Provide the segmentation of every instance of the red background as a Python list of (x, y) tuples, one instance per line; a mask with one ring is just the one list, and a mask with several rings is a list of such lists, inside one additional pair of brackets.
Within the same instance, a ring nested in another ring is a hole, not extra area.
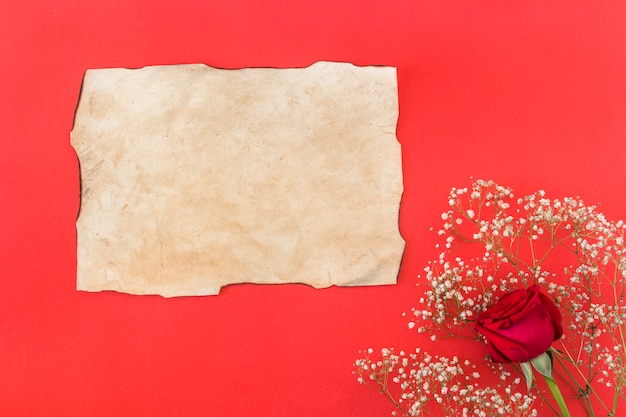
[[(361, 348), (391, 346), (409, 348), (424, 342), (407, 328), (402, 312), (409, 312), (419, 291), (415, 285), (426, 261), (437, 254), (429, 227), (438, 225), (450, 187), (470, 185), (470, 177), (489, 178), (514, 188), (519, 196), (543, 187), (551, 198), (577, 194), (615, 220), (626, 215), (626, 3), (615, 1), (352, 1), (322, 0), (138, 1), (0, 0), (0, 416), (386, 416), (391, 409), (384, 399), (356, 383), (351, 368)], [(75, 220), (79, 204), (78, 163), (68, 140), (82, 76), (86, 69), (202, 62), (215, 67), (303, 67), (319, 60), (349, 61), (358, 65), (381, 64), (398, 67), (400, 115), (397, 133), (402, 146), (405, 190), (399, 221), (407, 246), (397, 286), (316, 290), (302, 285), (266, 286), (238, 285), (225, 288), (219, 296), (166, 299), (156, 296), (139, 297), (115, 293), (84, 293), (75, 291), (76, 246)]]

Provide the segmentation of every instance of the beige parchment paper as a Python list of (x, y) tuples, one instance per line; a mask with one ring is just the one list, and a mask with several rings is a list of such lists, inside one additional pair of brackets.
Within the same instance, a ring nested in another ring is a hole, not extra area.
[(398, 212), (402, 190), (401, 151), (395, 135), (398, 115), (396, 69), (389, 67), (358, 67), (348, 63), (319, 62), (306, 68), (251, 68), (235, 70), (215, 69), (202, 64), (145, 67), (140, 69), (95, 69), (86, 71), (70, 140), (80, 160), (81, 206), (77, 224), (77, 289), (87, 291), (111, 290), (135, 294), (159, 294), (166, 297), (217, 294), (223, 286), (236, 283), (303, 283), (316, 287), (392, 284), (396, 281), (404, 245), (398, 229)]

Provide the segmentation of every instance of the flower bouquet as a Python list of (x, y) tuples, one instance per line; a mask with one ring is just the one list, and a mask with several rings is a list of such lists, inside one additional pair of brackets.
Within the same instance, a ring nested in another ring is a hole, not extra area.
[(423, 287), (423, 294), (409, 318), (408, 329), (431, 336), (422, 339), (440, 342), (447, 338), (462, 338), (468, 341), (463, 351), (451, 355), (441, 343), (404, 350), (384, 348), (379, 353), (370, 348), (355, 363), (358, 381), (383, 394), (393, 405), (392, 415), (423, 416), (438, 412), (448, 416), (616, 416), (625, 415), (626, 377), (624, 366), (626, 359), (626, 268), (625, 223), (608, 221), (594, 206), (586, 206), (579, 198), (547, 199), (543, 190), (521, 198), (514, 197), (512, 190), (491, 181), (476, 180), (470, 188), (452, 189), (449, 196), (449, 210), (442, 214), (443, 226), (439, 231), (441, 255), (427, 265), (418, 285)]

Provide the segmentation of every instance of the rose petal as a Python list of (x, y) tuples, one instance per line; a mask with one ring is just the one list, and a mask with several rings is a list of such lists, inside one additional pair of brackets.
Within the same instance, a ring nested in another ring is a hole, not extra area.
[(523, 358), (530, 356), (530, 355), (522, 344), (521, 345), (514, 340), (509, 339), (496, 332), (493, 332), (488, 329), (483, 328), (481, 332), (487, 339), (487, 343), (489, 352), (493, 361), (498, 363), (521, 362), (528, 360)]
[(496, 362), (525, 362), (543, 353), (549, 348), (553, 341), (559, 338), (562, 334), (561, 315), (556, 306), (550, 298), (541, 293), (537, 284), (525, 289), (517, 290), (507, 294), (503, 297), (492, 307), (479, 315), (475, 328), (479, 332), (485, 336), (492, 359)]
[(562, 321), (562, 316), (558, 308), (552, 299), (540, 292), (539, 297), (542, 303), (547, 309), (552, 319), (554, 325), (555, 331), (554, 340), (560, 339), (563, 334)]

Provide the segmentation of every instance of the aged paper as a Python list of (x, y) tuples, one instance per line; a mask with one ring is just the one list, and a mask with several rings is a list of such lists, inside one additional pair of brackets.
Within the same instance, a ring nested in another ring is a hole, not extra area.
[(398, 114), (396, 69), (389, 67), (358, 67), (348, 63), (319, 62), (307, 68), (291, 69), (254, 68), (235, 70), (216, 69), (199, 64), (148, 67), (140, 69), (98, 69), (86, 71), (70, 140), (80, 160), (81, 207), (77, 223), (77, 289), (89, 291), (111, 290), (135, 294), (159, 294), (166, 297), (217, 294), (223, 286), (236, 283), (305, 283), (314, 287), (395, 284), (404, 246), (398, 227), (398, 212), (402, 190), (401, 151), (395, 135)]

